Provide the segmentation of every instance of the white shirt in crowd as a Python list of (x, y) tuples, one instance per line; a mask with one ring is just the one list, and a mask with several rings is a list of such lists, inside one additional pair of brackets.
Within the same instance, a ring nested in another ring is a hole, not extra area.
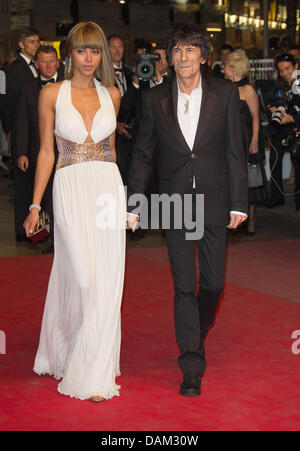
[(121, 60), (119, 67), (114, 64), (113, 65), (115, 72), (115, 76), (116, 82), (120, 91), (122, 98), (123, 96), (127, 90), (127, 83), (125, 75), (123, 71), (123, 65)]
[[(46, 81), (54, 79), (54, 82), (57, 82), (58, 73), (57, 72), (53, 75), (54, 76), (49, 79), (46, 78), (41, 75), (40, 77), (41, 81)], [(43, 87), (47, 86), (48, 85), (44, 85)]]

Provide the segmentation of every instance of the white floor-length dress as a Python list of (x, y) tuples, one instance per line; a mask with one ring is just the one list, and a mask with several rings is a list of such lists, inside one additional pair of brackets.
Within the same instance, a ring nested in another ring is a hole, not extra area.
[(59, 379), (58, 390), (62, 394), (81, 399), (87, 399), (93, 396), (100, 396), (108, 399), (119, 395), (119, 388), (114, 379), (120, 375), (119, 363), (121, 336), (120, 313), (124, 275), (125, 253), (125, 197), (123, 184), (117, 166), (113, 161), (109, 148), (109, 136), (116, 128), (115, 110), (107, 89), (95, 79), (95, 84), (101, 105), (94, 118), (90, 133), (93, 143), (85, 143), (88, 133), (83, 118), (72, 104), (71, 81), (66, 80), (61, 85), (57, 100), (56, 109), (55, 131), (59, 152), (53, 188), (55, 252), (45, 305), (39, 345), (33, 370), (38, 374), (50, 374)]

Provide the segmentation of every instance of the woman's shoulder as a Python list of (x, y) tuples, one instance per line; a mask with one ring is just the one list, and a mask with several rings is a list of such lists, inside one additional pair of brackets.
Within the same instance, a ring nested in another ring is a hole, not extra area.
[(40, 96), (41, 100), (43, 101), (55, 104), (61, 87), (65, 81), (64, 79), (64, 81), (53, 83), (50, 84), (41, 89)]
[(257, 94), (253, 86), (249, 83), (242, 86), (239, 86), (239, 90), (243, 97), (245, 101), (246, 100), (257, 96)]
[(65, 82), (66, 80), (58, 82), (49, 84), (43, 88), (42, 89), (41, 91), (43, 94), (48, 96), (55, 95), (55, 93), (58, 93), (61, 87)]
[(118, 100), (122, 97), (121, 96), (120, 92), (118, 88), (114, 86), (113, 86), (106, 87), (106, 88), (109, 94), (113, 101), (114, 100)]
[(116, 110), (118, 111), (120, 106), (121, 99), (121, 95), (119, 89), (113, 86), (105, 87), (105, 88)]
[(253, 86), (249, 83), (246, 84), (241, 86), (239, 86), (239, 89), (247, 94), (253, 95), (251, 94), (256, 94), (256, 92)]

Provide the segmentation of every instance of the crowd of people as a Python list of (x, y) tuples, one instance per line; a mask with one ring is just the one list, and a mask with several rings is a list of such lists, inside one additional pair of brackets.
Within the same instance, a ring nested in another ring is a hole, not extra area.
[[(38, 105), (39, 94), (42, 88), (51, 83), (63, 80), (65, 76), (65, 57), (59, 60), (56, 49), (49, 45), (40, 45), (39, 31), (27, 29), (19, 35), (19, 53), (11, 51), (3, 68), (6, 76), (6, 94), (0, 97), (0, 106), (2, 126), (9, 144), (13, 169), (15, 213), (15, 233), (16, 241), (24, 241), (28, 239), (24, 233), (23, 223), (28, 211), (32, 196), (37, 159), (40, 143), (39, 138)], [(121, 93), (122, 99), (117, 125), (117, 136), (118, 164), (124, 184), (126, 185), (131, 154), (138, 128), (138, 122), (140, 115), (140, 93), (143, 89), (151, 88), (164, 81), (168, 73), (168, 64), (164, 47), (158, 44), (154, 50), (155, 54), (159, 55), (154, 76), (147, 81), (140, 81), (132, 68), (127, 67), (123, 64), (124, 50), (124, 39), (117, 35), (110, 35), (108, 39), (108, 44), (115, 75), (115, 83)], [(43, 208), (49, 214), (52, 239), (52, 245), (42, 252), (47, 253), (53, 253), (53, 220), (52, 197), (53, 172), (43, 199)], [(144, 39), (136, 40), (135, 55), (141, 54), (143, 50), (152, 51), (151, 43)], [(144, 232), (140, 230), (130, 236), (133, 240), (143, 237)], [(56, 160), (58, 156), (57, 149), (55, 149)], [(64, 51), (61, 45), (62, 55)]]
[[(247, 224), (247, 234), (255, 234), (255, 210), (258, 203), (272, 208), (285, 203), (284, 191), (282, 181), (282, 162), (284, 154), (289, 149), (281, 143), (288, 136), (296, 126), (295, 122), (299, 95), (291, 93), (291, 87), (294, 81), (293, 74), (300, 60), (300, 49), (296, 46), (276, 57), (274, 76), (267, 90), (267, 108), (264, 104), (264, 95), (260, 101), (257, 95), (257, 86), (252, 86), (248, 81), (250, 66), (246, 52), (241, 49), (234, 49), (230, 44), (224, 44), (220, 50), (220, 60), (213, 63), (207, 62), (207, 68), (217, 77), (226, 78), (237, 85), (240, 95), (244, 134), (249, 153), (247, 157), (248, 164), (260, 164), (263, 183), (260, 187), (249, 189), (249, 198), (250, 212)], [(8, 140), (13, 168), (15, 212), (15, 231), (16, 241), (28, 240), (24, 233), (23, 224), (32, 196), (37, 157), (39, 148), (38, 101), (40, 90), (49, 83), (64, 80), (65, 62), (63, 44), (61, 48), (62, 58), (58, 60), (57, 51), (51, 46), (40, 45), (39, 34), (36, 30), (24, 30), (19, 37), (19, 52), (10, 51), (4, 67), (7, 83), (6, 95), (0, 97), (1, 103), (0, 107), (2, 126)], [(112, 35), (107, 38), (112, 63), (115, 75), (115, 83), (121, 94), (121, 104), (117, 124), (117, 134), (116, 143), (118, 158), (118, 165), (125, 187), (128, 183), (128, 172), (141, 116), (141, 95), (143, 91), (165, 82), (171, 74), (164, 43), (159, 43), (153, 48), (150, 42), (143, 39), (136, 39), (133, 60), (144, 51), (158, 55), (153, 76), (147, 79), (140, 79), (135, 72), (135, 67), (127, 67), (124, 63), (125, 44), (122, 36)], [(262, 114), (267, 115), (269, 122), (278, 107), (284, 107), (286, 111), (279, 130), (275, 133), (269, 133), (261, 127)], [(300, 192), (299, 157), (295, 149), (291, 153), (292, 165), (290, 182), (295, 184), (295, 197), (296, 209), (300, 209)], [(52, 197), (53, 172), (43, 199), (43, 209), (49, 214), (52, 243), (43, 253), (53, 252), (53, 220)], [(268, 194), (265, 170), (265, 148), (266, 144), (270, 147), (271, 195)], [(148, 188), (149, 193), (158, 190), (155, 169)], [(141, 239), (146, 231), (140, 228), (134, 233), (129, 234), (130, 239)], [(266, 142), (266, 134), (270, 142)]]

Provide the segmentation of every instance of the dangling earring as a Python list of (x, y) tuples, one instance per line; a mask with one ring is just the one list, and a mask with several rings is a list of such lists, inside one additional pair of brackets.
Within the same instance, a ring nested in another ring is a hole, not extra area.
[(72, 62), (71, 57), (68, 57), (67, 62), (67, 73), (69, 74), (71, 72), (72, 68)]

